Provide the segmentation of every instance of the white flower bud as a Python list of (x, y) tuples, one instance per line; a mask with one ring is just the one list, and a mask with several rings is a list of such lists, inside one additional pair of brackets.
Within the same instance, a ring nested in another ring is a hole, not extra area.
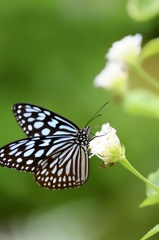
[(116, 130), (109, 125), (109, 123), (105, 123), (107, 124), (103, 124), (101, 131), (96, 133), (94, 137), (90, 142), (89, 147), (91, 151), (91, 156), (95, 155), (104, 161), (104, 164), (113, 163), (117, 162), (125, 156), (125, 149), (121, 144), (119, 139), (116, 134)]

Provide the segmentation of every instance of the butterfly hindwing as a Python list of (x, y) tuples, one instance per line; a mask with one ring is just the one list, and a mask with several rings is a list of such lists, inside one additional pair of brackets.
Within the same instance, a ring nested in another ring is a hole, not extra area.
[(0, 166), (17, 169), (17, 170), (22, 171), (30, 172), (34, 173), (35, 181), (43, 187), (50, 189), (59, 189), (76, 187), (81, 185), (87, 180), (88, 174), (88, 159), (87, 152), (85, 148), (86, 147), (80, 148), (78, 144), (73, 144), (72, 140), (68, 138), (67, 144), (65, 141), (67, 139), (63, 139), (59, 142), (57, 137), (35, 137), (33, 138), (23, 139), (12, 143), (7, 145), (0, 149)]
[(75, 187), (80, 186), (86, 182), (88, 177), (88, 155), (86, 149), (82, 148), (81, 148), (77, 145), (71, 145), (70, 143), (70, 146), (60, 153), (61, 152), (54, 153), (47, 158), (46, 158), (42, 161), (38, 165), (34, 173), (35, 181), (43, 187), (50, 189), (60, 189), (71, 188)]

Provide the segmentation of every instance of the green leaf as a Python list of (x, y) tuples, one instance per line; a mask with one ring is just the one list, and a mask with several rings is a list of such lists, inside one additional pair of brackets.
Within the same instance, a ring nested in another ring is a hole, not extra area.
[(157, 39), (154, 39), (148, 42), (143, 48), (140, 56), (140, 60), (141, 62), (150, 57), (154, 55), (159, 54), (159, 38), (155, 38)]
[(159, 11), (159, 1), (157, 0), (129, 0), (127, 4), (127, 10), (130, 16), (134, 19), (138, 21), (145, 21), (150, 19), (158, 15)]
[(146, 90), (140, 89), (137, 90), (129, 91), (125, 97), (123, 101), (123, 105), (124, 109), (127, 113), (137, 115), (151, 117), (155, 118), (159, 118), (159, 97)]
[(159, 232), (159, 224), (157, 225), (153, 228), (145, 235), (144, 236), (141, 240), (145, 240), (157, 233)]
[[(143, 207), (151, 205), (158, 204), (159, 202), (159, 193), (158, 193), (153, 189), (149, 186), (147, 184), (146, 189), (146, 193), (147, 197), (140, 205), (140, 207)], [(153, 173), (149, 174), (148, 179), (150, 181), (156, 185), (159, 186), (159, 170)]]
[(139, 206), (140, 208), (145, 207), (152, 205), (158, 204), (159, 202), (159, 194), (155, 196), (147, 197)]
[[(157, 171), (149, 174), (148, 179), (148, 180), (152, 182), (156, 185), (159, 186), (159, 168)], [(147, 192), (146, 192), (148, 197), (153, 196), (151, 195), (156, 196), (154, 195), (159, 195), (155, 190), (148, 186), (147, 187)]]

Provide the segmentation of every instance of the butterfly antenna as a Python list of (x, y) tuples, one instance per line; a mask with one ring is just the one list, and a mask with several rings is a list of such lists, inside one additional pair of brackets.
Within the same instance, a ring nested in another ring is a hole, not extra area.
[(102, 115), (101, 114), (97, 114), (109, 103), (107, 101), (106, 103), (102, 105), (102, 106), (90, 119), (86, 124), (85, 126), (89, 126), (87, 125), (98, 117)]

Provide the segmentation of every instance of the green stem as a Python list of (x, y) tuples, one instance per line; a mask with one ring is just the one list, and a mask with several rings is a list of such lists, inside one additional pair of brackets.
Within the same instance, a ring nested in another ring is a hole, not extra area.
[(136, 176), (142, 180), (144, 182), (152, 188), (159, 193), (159, 187), (154, 184), (147, 179), (143, 176), (129, 163), (125, 157), (123, 157), (119, 162), (126, 168)]
[(137, 64), (134, 66), (133, 67), (135, 70), (139, 75), (140, 76), (145, 80), (153, 87), (154, 87), (154, 88), (159, 90), (159, 82), (156, 80), (143, 69), (140, 65), (141, 64)]

